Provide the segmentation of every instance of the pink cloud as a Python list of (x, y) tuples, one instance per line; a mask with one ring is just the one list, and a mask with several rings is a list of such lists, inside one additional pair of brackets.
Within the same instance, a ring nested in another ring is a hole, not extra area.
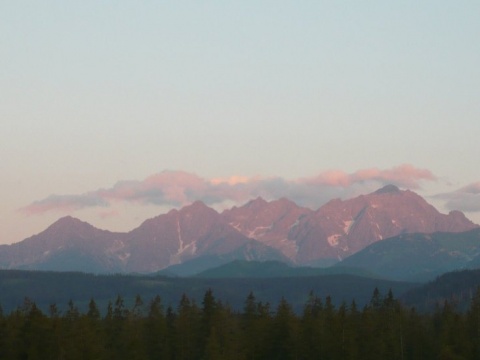
[(315, 177), (299, 180), (303, 183), (313, 185), (323, 185), (347, 187), (357, 183), (375, 181), (383, 184), (390, 183), (402, 187), (415, 189), (420, 187), (420, 180), (433, 181), (437, 179), (429, 170), (416, 168), (412, 165), (404, 164), (390, 169), (382, 170), (375, 168), (359, 170), (349, 174), (339, 170), (333, 170), (321, 173)]
[(102, 219), (107, 219), (113, 217), (117, 217), (121, 214), (116, 210), (109, 210), (105, 211), (101, 211), (98, 213), (98, 217)]
[(315, 208), (334, 197), (341, 197), (350, 196), (360, 191), (368, 191), (390, 183), (407, 188), (419, 188), (421, 181), (432, 181), (437, 178), (428, 170), (415, 168), (411, 165), (402, 165), (391, 169), (380, 170), (375, 168), (359, 170), (351, 174), (338, 170), (334, 170), (323, 172), (314, 177), (291, 180), (275, 177), (262, 178), (258, 176), (250, 177), (236, 175), (225, 178), (204, 179), (194, 174), (181, 171), (165, 171), (152, 175), (141, 181), (120, 181), (110, 188), (106, 189), (101, 189), (78, 195), (53, 195), (33, 203), (20, 210), (27, 214), (39, 214), (50, 211), (72, 211), (88, 207), (107, 207), (113, 202), (132, 202), (140, 204), (152, 204), (157, 205), (182, 206), (199, 199), (209, 205), (221, 204), (227, 202), (233, 202), (240, 203), (259, 196), (269, 200), (284, 197), (291, 199), (300, 205), (309, 206)]
[(351, 184), (351, 176), (343, 171), (337, 170), (332, 170), (321, 173), (315, 177), (302, 179), (297, 180), (301, 183), (312, 185), (320, 185), (339, 186), (346, 187)]
[(210, 179), (210, 183), (214, 185), (225, 184), (231, 185), (244, 184), (256, 181), (261, 179), (258, 177), (251, 177), (235, 175), (227, 178), (216, 178)]

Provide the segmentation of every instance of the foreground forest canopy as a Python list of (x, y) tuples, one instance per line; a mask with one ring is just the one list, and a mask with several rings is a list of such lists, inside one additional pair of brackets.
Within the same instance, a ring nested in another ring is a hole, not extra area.
[(390, 290), (385, 296), (375, 289), (369, 303), (360, 310), (354, 302), (335, 306), (330, 297), (322, 299), (311, 293), (300, 314), (296, 314), (289, 303), (283, 299), (272, 309), (269, 304), (257, 301), (253, 292), (246, 297), (242, 311), (235, 311), (217, 299), (211, 290), (207, 290), (199, 305), (184, 294), (177, 306), (164, 308), (160, 296), (145, 303), (139, 295), (132, 306), (126, 306), (121, 295), (109, 303), (103, 317), (94, 299), (90, 299), (87, 312), (81, 312), (71, 300), (63, 313), (53, 303), (46, 315), (32, 300), (26, 298), (23, 305), (8, 314), (0, 313), (0, 359), (373, 359), (480, 359), (480, 287), (474, 295), (468, 312), (459, 312), (447, 301), (430, 314), (418, 314), (414, 308), (403, 307)]

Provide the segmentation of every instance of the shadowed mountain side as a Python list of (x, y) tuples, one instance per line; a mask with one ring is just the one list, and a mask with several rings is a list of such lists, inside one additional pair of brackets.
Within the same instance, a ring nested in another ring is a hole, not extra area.
[[(165, 269), (158, 272), (159, 275), (188, 277), (196, 275), (210, 269), (229, 264), (233, 262), (239, 261), (243, 263), (257, 263), (263, 259), (276, 259), (275, 263), (281, 264), (286, 266), (289, 261), (281, 252), (273, 248), (266, 246), (261, 243), (254, 240), (251, 240), (250, 242), (231, 253), (219, 255), (208, 255), (192, 259), (183, 263), (170, 266)], [(247, 259), (245, 260), (237, 260), (239, 259)]]
[(256, 261), (235, 260), (226, 264), (206, 270), (195, 276), (202, 278), (269, 278), (292, 277), (297, 277), (346, 274), (372, 278), (380, 278), (370, 273), (360, 271), (356, 268), (351, 269), (340, 267), (323, 268), (305, 267), (293, 267), (283, 262), (277, 261), (264, 261), (262, 262)]
[(472, 266), (472, 261), (476, 261), (480, 253), (480, 228), (460, 233), (447, 233), (441, 232), (430, 234), (405, 234), (378, 242), (373, 244), (344, 260), (335, 266), (354, 267), (382, 275), (386, 278), (413, 281), (425, 281), (430, 280), (443, 273), (455, 270), (464, 269)]

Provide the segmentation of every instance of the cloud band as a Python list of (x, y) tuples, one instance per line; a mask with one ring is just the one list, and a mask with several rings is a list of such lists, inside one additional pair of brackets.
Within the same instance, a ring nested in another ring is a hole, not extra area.
[(35, 202), (21, 209), (25, 213), (31, 215), (44, 213), (50, 211), (71, 211), (91, 207), (108, 207), (114, 202), (128, 202), (132, 203), (174, 206), (181, 206), (199, 200), (209, 205), (214, 205), (226, 202), (240, 202), (260, 196), (268, 200), (286, 197), (301, 205), (313, 207), (317, 207), (334, 197), (342, 197), (352, 195), (360, 189), (367, 190), (373, 190), (377, 187), (388, 184), (392, 184), (405, 188), (419, 189), (421, 181), (433, 181), (437, 179), (429, 170), (416, 168), (408, 163), (394, 168), (381, 170), (376, 168), (364, 169), (349, 173), (337, 170), (323, 172), (313, 177), (290, 180), (279, 177), (254, 177), (234, 176), (227, 178), (206, 179), (193, 174), (182, 171), (165, 171), (152, 175), (141, 181), (120, 181), (110, 188), (97, 190), (77, 195), (52, 195), (46, 198)]

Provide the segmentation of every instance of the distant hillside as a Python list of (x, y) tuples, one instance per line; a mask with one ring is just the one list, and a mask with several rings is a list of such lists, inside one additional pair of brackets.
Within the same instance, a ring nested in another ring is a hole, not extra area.
[(405, 234), (381, 241), (373, 244), (353, 255), (336, 265), (356, 268), (378, 274), (391, 279), (411, 281), (427, 281), (447, 272), (475, 267), (480, 253), (480, 229), (475, 229), (470, 231), (459, 233)]
[(138, 293), (147, 303), (158, 294), (161, 298), (164, 306), (177, 306), (182, 294), (186, 294), (200, 304), (206, 291), (212, 289), (216, 298), (238, 310), (242, 309), (247, 295), (252, 291), (258, 300), (276, 305), (283, 296), (297, 311), (301, 311), (311, 290), (322, 299), (329, 295), (337, 306), (343, 301), (349, 303), (354, 299), (360, 307), (370, 302), (373, 291), (377, 286), (384, 295), (391, 289), (397, 297), (416, 285), (410, 283), (373, 279), (349, 275), (331, 275), (302, 277), (241, 279), (168, 278), (160, 276), (104, 275), (77, 273), (38, 272), (11, 270), (0, 270), (0, 304), (7, 313), (22, 305), (25, 297), (34, 300), (41, 309), (48, 313), (49, 306), (54, 303), (61, 309), (65, 309), (70, 299), (78, 306), (80, 310), (85, 311), (90, 298), (94, 298), (101, 310), (105, 311), (109, 300), (114, 301), (118, 294), (124, 297), (127, 305), (132, 303)]
[(354, 268), (335, 267), (325, 268), (303, 267), (293, 267), (278, 261), (264, 261), (266, 262), (236, 260), (229, 263), (213, 268), (204, 271), (196, 275), (196, 277), (203, 278), (266, 278), (297, 277), (347, 274), (374, 278), (379, 277), (370, 273), (364, 272)]
[(457, 271), (444, 274), (433, 281), (419, 287), (414, 288), (408, 291), (400, 297), (401, 301), (408, 306), (412, 306), (421, 311), (432, 311), (438, 303), (441, 307), (445, 301), (455, 304), (458, 310), (465, 311), (470, 305), (471, 299), (478, 287), (480, 287), (480, 269), (472, 270)]
[[(271, 261), (241, 260), (234, 260), (241, 258), (235, 252), (224, 255), (209, 255), (195, 258), (180, 264), (172, 265), (154, 274), (178, 277), (188, 277), (195, 276), (211, 269), (216, 269), (225, 266), (228, 268), (229, 264), (237, 262), (244, 263), (252, 263), (252, 269), (256, 264), (263, 263), (268, 263)], [(282, 258), (283, 261), (276, 261), (272, 260), (271, 262), (281, 264), (288, 268), (289, 259)], [(253, 270), (252, 273), (251, 271), (252, 277), (256, 277)], [(227, 277), (221, 275), (212, 277)], [(233, 275), (234, 271), (232, 268), (231, 274)], [(232, 277), (239, 277), (237, 276), (229, 276)]]

